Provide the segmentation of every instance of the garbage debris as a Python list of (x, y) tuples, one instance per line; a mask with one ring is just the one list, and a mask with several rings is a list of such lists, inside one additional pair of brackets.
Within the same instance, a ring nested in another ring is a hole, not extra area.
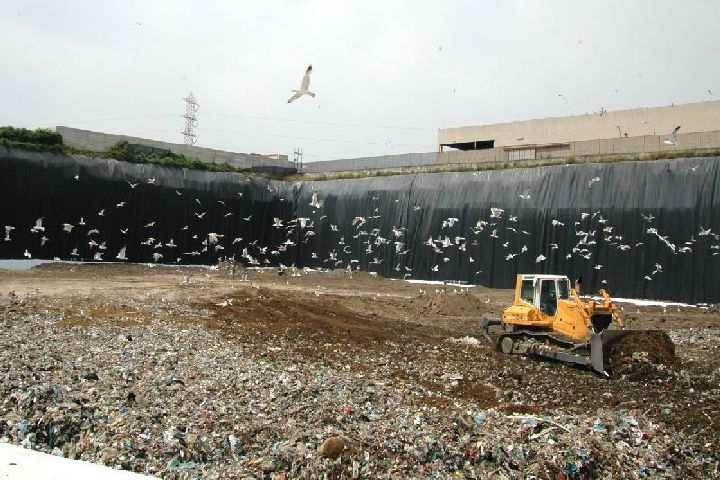
[[(250, 272), (249, 281), (230, 286), (222, 271), (196, 277), (193, 284), (180, 286), (181, 274), (122, 266), (122, 278), (104, 265), (103, 275), (88, 279), (93, 290), (79, 288), (82, 271), (59, 271), (42, 279), (50, 288), (43, 294), (21, 289), (24, 280), (10, 280), (14, 301), (0, 305), (0, 441), (64, 457), (170, 479), (254, 478), (259, 479), (324, 478), (564, 478), (713, 478), (719, 475), (720, 327), (671, 329), (678, 361), (659, 376), (604, 379), (590, 372), (548, 362), (525, 361), (519, 356), (508, 359), (485, 344), (472, 343), (477, 326), (475, 316), (447, 320), (418, 314), (416, 286), (355, 275), (352, 287), (342, 292), (348, 277), (309, 278)], [(638, 353), (629, 361), (642, 366), (653, 359)], [(60, 285), (73, 284), (72, 290), (58, 294)], [(317, 298), (318, 283), (325, 287)]]

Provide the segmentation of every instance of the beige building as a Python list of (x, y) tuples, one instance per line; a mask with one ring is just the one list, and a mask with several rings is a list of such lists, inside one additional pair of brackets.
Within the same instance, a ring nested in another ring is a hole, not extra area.
[(720, 101), (703, 102), (659, 107), (599, 112), (591, 114), (539, 119), (484, 125), (439, 129), (439, 151), (443, 151), (445, 147), (460, 150), (476, 150), (501, 148), (507, 151), (535, 149), (540, 150), (562, 150), (572, 142), (636, 137), (667, 136), (679, 125), (681, 134), (720, 131)]

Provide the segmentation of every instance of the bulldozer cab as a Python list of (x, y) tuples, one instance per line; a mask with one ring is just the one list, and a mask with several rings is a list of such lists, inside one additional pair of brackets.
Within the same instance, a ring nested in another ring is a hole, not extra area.
[(569, 300), (570, 284), (569, 280), (566, 276), (554, 275), (520, 275), (518, 279), (519, 284), (516, 289), (517, 299), (533, 306), (540, 310), (544, 315), (552, 317), (556, 314), (558, 306), (558, 299)]

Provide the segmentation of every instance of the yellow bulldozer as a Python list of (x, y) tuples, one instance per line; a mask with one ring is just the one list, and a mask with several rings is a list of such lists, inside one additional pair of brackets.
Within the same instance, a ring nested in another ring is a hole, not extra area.
[(629, 344), (633, 348), (642, 350), (642, 344), (660, 345), (663, 350), (674, 352), (674, 346), (667, 333), (657, 330), (626, 330), (622, 310), (615, 304), (604, 289), (594, 298), (581, 298), (571, 286), (568, 277), (561, 275), (518, 274), (516, 280), (514, 303), (504, 310), (501, 318), (484, 318), (482, 322), (483, 335), (494, 343), (500, 351), (506, 354), (517, 354), (544, 358), (589, 367), (600, 374), (610, 375), (613, 355), (620, 353), (627, 356)]

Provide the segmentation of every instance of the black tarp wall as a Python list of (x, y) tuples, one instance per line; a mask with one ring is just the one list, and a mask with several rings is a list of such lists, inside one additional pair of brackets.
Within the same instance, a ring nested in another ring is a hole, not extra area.
[[(281, 182), (224, 173), (211, 173), (113, 161), (3, 150), (0, 146), (0, 235), (4, 234), (4, 225), (16, 226), (9, 242), (0, 241), (0, 258), (21, 258), (26, 248), (35, 258), (90, 259), (96, 250), (88, 245), (87, 230), (97, 228), (101, 234), (89, 237), (106, 243), (105, 260), (113, 260), (119, 248), (126, 245), (129, 261), (152, 261), (152, 253), (162, 252), (164, 262), (213, 263), (219, 256), (240, 255), (244, 249), (262, 264), (344, 268), (349, 264), (390, 277), (463, 281), (501, 288), (512, 287), (516, 272), (557, 273), (583, 277), (586, 290), (604, 287), (617, 297), (652, 298), (694, 302), (720, 302), (720, 243), (715, 232), (720, 232), (720, 158), (715, 157), (607, 164), (590, 164), (499, 171), (423, 174), (315, 182)], [(212, 249), (196, 257), (183, 254), (201, 249), (209, 231), (221, 234), (223, 250)], [(308, 228), (272, 228), (275, 216), (286, 222), (297, 217), (308, 218)], [(177, 247), (140, 245), (151, 237), (166, 244), (172, 238)], [(44, 217), (45, 232), (29, 232), (38, 217)], [(276, 255), (269, 253), (289, 238), (295, 243)], [(64, 222), (77, 225), (69, 234), (61, 230)], [(500, 218), (491, 218), (491, 208), (504, 209)], [(404, 241), (403, 254), (396, 253), (395, 241)], [(314, 192), (323, 207), (310, 206)], [(487, 222), (482, 231), (476, 228), (479, 220)], [(81, 257), (68, 256), (77, 247)], [(431, 236), (437, 248), (425, 244)], [(80, 216), (88, 225), (77, 227)], [(446, 235), (452, 245), (441, 245)], [(50, 239), (41, 247), (42, 235)], [(536, 263), (541, 253), (547, 260)]]

